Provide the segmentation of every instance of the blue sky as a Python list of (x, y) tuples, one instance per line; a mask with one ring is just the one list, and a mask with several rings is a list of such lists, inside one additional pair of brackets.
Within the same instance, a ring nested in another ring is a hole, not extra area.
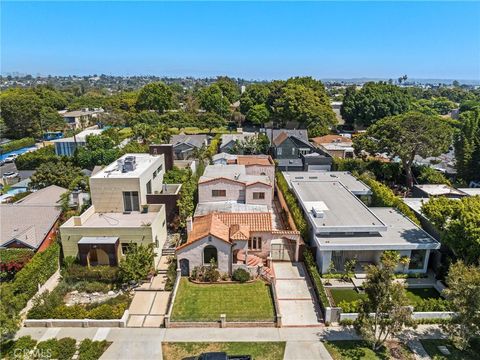
[(405, 73), (411, 78), (480, 79), (480, 2), (321, 2), (291, 3), (217, 2), (211, 3), (187, 2), (2, 2), (1, 15), (1, 73), (16, 72), (36, 74), (104, 74), (125, 75), (148, 74), (171, 76), (207, 76), (226, 75), (254, 79), (285, 78), (296, 75), (309, 75), (319, 78), (340, 78), (369, 77), (396, 78)]

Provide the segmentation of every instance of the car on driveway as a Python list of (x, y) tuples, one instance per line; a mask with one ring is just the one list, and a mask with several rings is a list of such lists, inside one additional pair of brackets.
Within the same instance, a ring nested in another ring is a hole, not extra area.
[(18, 156), (17, 154), (10, 154), (12, 155), (7, 156), (4, 161), (6, 163), (13, 163)]

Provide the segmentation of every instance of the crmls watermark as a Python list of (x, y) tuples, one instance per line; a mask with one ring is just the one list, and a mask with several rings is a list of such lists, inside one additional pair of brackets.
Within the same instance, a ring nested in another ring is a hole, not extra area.
[(26, 349), (15, 349), (13, 354), (13, 358), (16, 359), (22, 360), (33, 359), (52, 359), (52, 353), (51, 349), (36, 349), (32, 350)]

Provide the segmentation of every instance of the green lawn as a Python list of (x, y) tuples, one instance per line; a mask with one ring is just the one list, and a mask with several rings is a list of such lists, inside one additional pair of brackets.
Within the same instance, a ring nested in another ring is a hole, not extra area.
[(286, 342), (223, 342), (219, 343), (205, 342), (167, 342), (162, 344), (163, 360), (177, 360), (189, 357), (197, 356), (204, 352), (225, 352), (229, 355), (251, 355), (254, 360), (283, 360)]
[(374, 352), (366, 342), (361, 341), (344, 340), (346, 341), (327, 341), (323, 343), (334, 360), (381, 360), (393, 359), (410, 360), (414, 359), (413, 354), (402, 344), (395, 342), (387, 342), (385, 347), (383, 347), (380, 351)]
[(237, 283), (233, 284), (195, 284), (186, 279), (182, 277), (173, 307), (172, 321), (218, 321), (220, 318), (220, 314), (226, 314), (227, 321), (274, 321), (274, 309), (273, 302), (268, 285), (259, 280), (254, 282), (241, 284)]
[[(440, 298), (440, 295), (436, 289), (432, 287), (433, 288), (406, 288), (406, 295), (411, 305), (415, 305), (420, 299), (436, 298)], [(350, 302), (364, 298), (366, 295), (358, 292), (354, 289), (345, 288), (330, 288), (329, 290), (334, 300), (335, 304), (339, 304), (341, 301), (345, 301)]]
[[(480, 339), (473, 341), (470, 349), (466, 351), (461, 351), (452, 346), (451, 342), (449, 340), (437, 339), (423, 339), (425, 340), (420, 340), (422, 344), (426, 351), (433, 360), (473, 360), (479, 358), (480, 350)], [(438, 346), (447, 346), (447, 347), (451, 354), (447, 356), (442, 354), (438, 348)]]
[(432, 288), (407, 288), (406, 290), (406, 294), (408, 299), (411, 304), (415, 304), (419, 300), (424, 299), (435, 298), (436, 299), (441, 297), (440, 294), (435, 288), (431, 287)]
[(334, 300), (335, 304), (339, 304), (342, 301), (350, 302), (358, 300), (365, 298), (366, 295), (358, 292), (354, 289), (348, 288), (330, 288), (329, 290)]

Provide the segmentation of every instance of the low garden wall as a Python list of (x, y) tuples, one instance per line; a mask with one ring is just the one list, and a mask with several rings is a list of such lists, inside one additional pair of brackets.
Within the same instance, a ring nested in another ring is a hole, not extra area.
[(86, 328), (91, 327), (117, 327), (121, 328), (125, 327), (128, 320), (129, 315), (129, 311), (127, 309), (123, 315), (121, 319), (110, 319), (106, 320), (96, 319), (27, 319), (23, 322), (25, 327), (82, 327)]

